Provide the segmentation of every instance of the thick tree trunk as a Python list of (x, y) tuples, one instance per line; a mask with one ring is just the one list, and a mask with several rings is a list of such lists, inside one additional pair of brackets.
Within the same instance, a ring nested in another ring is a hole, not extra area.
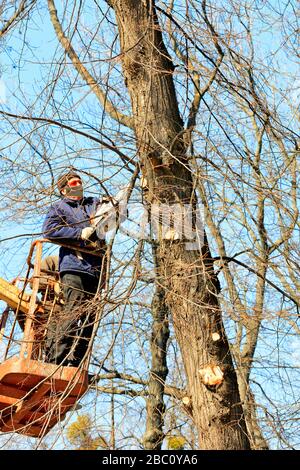
[[(161, 237), (157, 253), (160, 272), (166, 292), (166, 302), (172, 315), (176, 336), (180, 346), (188, 381), (189, 392), (192, 398), (193, 414), (199, 437), (199, 445), (201, 449), (246, 449), (250, 448), (238, 390), (236, 375), (234, 370), (228, 343), (224, 330), (217, 295), (217, 280), (213, 270), (210, 252), (206, 239), (201, 250), (187, 250), (184, 240), (169, 241)], [(196, 205), (190, 168), (186, 156), (183, 123), (179, 113), (173, 80), (174, 67), (162, 40), (162, 35), (156, 17), (154, 3), (148, 0), (109, 0), (115, 11), (119, 29), (124, 77), (131, 97), (137, 144), (143, 176), (148, 185), (147, 192), (148, 203), (189, 204)], [(219, 387), (207, 387), (202, 381), (199, 371), (209, 365), (220, 367), (224, 374), (223, 381)]]

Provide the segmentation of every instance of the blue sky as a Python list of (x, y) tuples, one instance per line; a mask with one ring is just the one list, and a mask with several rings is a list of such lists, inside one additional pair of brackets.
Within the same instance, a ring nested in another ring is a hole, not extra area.
[[(35, 102), (37, 94), (46, 83), (51, 71), (60, 72), (56, 65), (50, 67), (56, 47), (59, 51), (57, 58), (63, 54), (57, 42), (45, 5), (40, 5), (39, 12), (34, 12), (29, 20), (32, 26), (26, 35), (27, 44), (23, 49), (23, 36), (17, 28), (2, 47), (1, 59), (0, 108), (12, 112), (29, 114), (26, 106), (30, 105), (42, 114), (44, 94)], [(84, 165), (94, 170), (100, 178), (109, 176), (110, 171), (106, 163), (112, 160), (117, 161), (109, 151), (101, 149), (95, 143), (96, 151), (92, 150), (92, 145), (80, 137), (62, 133), (54, 126), (51, 131), (44, 134), (42, 128), (40, 136), (34, 143), (41, 151), (43, 142), (50, 157), (61, 156), (60, 161), (54, 163), (54, 170), (58, 172), (65, 165), (76, 162), (80, 166), (80, 159), (76, 158), (76, 148), (86, 148)], [(299, 97), (299, 81), (291, 81), (297, 66), (290, 56), (282, 54), (279, 49), (282, 39), (278, 34), (280, 26), (279, 19), (271, 25), (267, 25), (257, 38), (255, 46), (262, 68), (266, 73), (270, 64), (279, 68), (284, 75), (277, 84), (284, 91), (290, 87), (294, 87), (295, 103)], [(53, 102), (63, 107), (64, 116), (69, 122), (78, 115), (85, 123), (92, 124), (99, 130), (102, 122), (102, 108), (85, 89), (78, 86), (70, 95), (63, 83), (55, 90)], [(0, 228), (0, 239), (13, 237), (17, 235), (37, 233), (40, 229), (47, 206), (51, 199), (48, 194), (39, 204), (38, 210), (13, 218), (7, 218), (10, 211), (8, 193), (6, 193), (7, 198), (1, 199)], [(11, 279), (24, 271), (27, 253), (32, 239), (31, 235), (0, 243), (0, 276)], [(32, 149), (27, 149), (29, 161), (33, 155), (37, 170), (41, 172), (41, 178), (33, 180), (33, 184), (49, 186), (49, 176), (46, 165)], [(227, 226), (227, 237), (232, 240), (232, 252), (238, 251), (240, 244), (235, 227)], [(122, 171), (106, 184), (113, 195), (120, 183), (125, 178)], [(295, 364), (299, 364), (297, 350), (300, 341), (294, 337), (286, 354), (292, 353)], [(16, 138), (16, 134), (6, 133), (2, 141), (3, 147)], [(22, 139), (12, 147), (15, 158), (22, 149)], [(60, 113), (49, 115), (49, 106), (42, 115), (60, 120)], [(18, 126), (20, 132), (27, 134), (29, 127), (25, 122)], [(264, 2), (260, 2), (262, 10), (261, 21), (256, 24), (261, 27), (264, 21)], [(89, 25), (96, 20), (90, 16), (82, 19), (84, 24)], [(30, 192), (31, 178), (24, 175), (24, 183)], [(128, 136), (128, 155), (132, 154), (133, 144)], [(92, 194), (96, 195), (100, 188), (95, 184), (90, 189)], [(70, 82), (73, 77), (72, 66), (68, 65), (69, 70)], [(280, 8), (281, 2), (273, 0), (273, 6)], [(281, 106), (287, 112), (286, 104), (283, 99)], [(264, 357), (264, 345), (258, 354)], [(120, 246), (120, 253), (125, 251), (126, 245)], [(87, 185), (94, 183), (87, 177)], [(103, 71), (104, 76), (108, 66), (104, 66)], [(226, 7), (226, 1), (219, 3)], [(26, 163), (26, 156), (23, 151), (24, 162)], [(105, 7), (105, 2), (100, 2), (101, 6)], [(184, 7), (186, 2), (178, 2)], [(268, 352), (273, 344), (268, 344)], [(259, 376), (259, 363), (256, 372)], [(22, 92), (18, 91), (20, 83)], [(268, 338), (263, 339), (267, 345)], [(272, 297), (269, 306), (272, 308)], [(20, 51), (22, 51), (22, 57), (20, 61)], [(266, 329), (269, 325), (266, 320)], [(0, 120), (0, 133), (2, 124)], [(230, 190), (227, 195), (231, 196)]]

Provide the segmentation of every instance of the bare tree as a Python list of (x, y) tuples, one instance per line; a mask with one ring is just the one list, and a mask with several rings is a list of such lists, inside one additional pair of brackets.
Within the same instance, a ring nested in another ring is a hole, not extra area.
[[(297, 447), (298, 377), (297, 363), (299, 288), (298, 208), (299, 150), (298, 122), (299, 85), (295, 63), (299, 59), (297, 6), (293, 0), (276, 7), (272, 3), (238, 2), (231, 0), (217, 5), (210, 1), (168, 2), (113, 0), (91, 5), (90, 1), (59, 4), (49, 0), (43, 5), (32, 2), (6, 2), (3, 6), (5, 20), (0, 28), (5, 44), (16, 44), (15, 27), (23, 34), (17, 61), (20, 80), (9, 106), (0, 109), (3, 136), (1, 154), (3, 226), (27, 219), (28, 238), (40, 231), (31, 215), (44, 212), (44, 206), (52, 199), (54, 175), (66, 165), (75, 165), (85, 173), (89, 185), (93, 190), (100, 182), (103, 192), (112, 192), (140, 168), (142, 192), (137, 186), (132, 197), (151, 209), (154, 204), (189, 206), (195, 214), (199, 202), (204, 210), (205, 232), (201, 249), (188, 250), (185, 241), (167, 238), (158, 230), (156, 256), (151, 254), (152, 240), (146, 240), (143, 249), (134, 237), (120, 245), (117, 234), (112, 246), (112, 260), (105, 314), (95, 344), (91, 393), (101, 393), (108, 414), (111, 409), (110, 396), (114, 397), (114, 409), (120, 405), (134, 422), (130, 404), (133, 399), (143, 415), (144, 399), (147, 405), (146, 426), (132, 434), (126, 424), (114, 442), (133, 441), (140, 447), (159, 448), (170, 428), (179, 426), (182, 434), (194, 423), (197, 432), (185, 442), (194, 442), (197, 433), (201, 449), (267, 449), (270, 442), (284, 448)], [(30, 25), (39, 16), (52, 28), (55, 50), (40, 51), (40, 81), (30, 93), (20, 64), (36, 62), (34, 36), (29, 38)], [(21, 250), (15, 246), (14, 235), (2, 245), (13, 255)], [(210, 386), (205, 374), (219, 374), (219, 384)], [(268, 27), (278, 31), (278, 39), (268, 33)], [(131, 354), (136, 356), (136, 370), (131, 365)], [(169, 340), (166, 319), (167, 312), (170, 320)], [(181, 377), (182, 359), (187, 378)], [(112, 339), (103, 341), (109, 331)]]

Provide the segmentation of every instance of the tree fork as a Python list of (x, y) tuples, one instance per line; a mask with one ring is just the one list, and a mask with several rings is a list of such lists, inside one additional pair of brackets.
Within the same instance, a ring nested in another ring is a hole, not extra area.
[[(249, 442), (238, 389), (237, 380), (226, 335), (224, 329), (217, 294), (217, 280), (213, 269), (210, 251), (205, 237), (201, 251), (187, 251), (184, 241), (159, 240), (159, 246), (157, 251), (159, 274), (163, 280), (166, 303), (172, 315), (176, 336), (180, 346), (188, 381), (189, 393), (192, 400), (193, 414), (199, 437), (200, 449), (250, 449)], [(197, 202), (193, 190), (192, 175), (187, 161), (183, 122), (180, 116), (173, 79), (174, 66), (164, 44), (156, 14), (154, 2), (149, 0), (109, 0), (115, 12), (120, 36), (122, 66), (126, 85), (130, 93), (138, 150), (143, 177), (147, 183), (147, 203), (183, 204), (192, 203), (195, 208)], [(199, 371), (208, 367), (219, 367), (223, 374), (221, 383), (211, 386), (205, 382)]]

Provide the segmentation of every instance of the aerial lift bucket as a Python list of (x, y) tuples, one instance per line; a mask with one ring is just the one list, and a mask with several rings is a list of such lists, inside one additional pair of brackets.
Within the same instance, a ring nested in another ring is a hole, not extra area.
[[(28, 260), (28, 275), (33, 266), (33, 275), (31, 279), (31, 285), (32, 291), (30, 295), (24, 293), (26, 286), (21, 290), (4, 280), (0, 280), (0, 300), (4, 300), (9, 306), (3, 313), (0, 323), (0, 345), (5, 346), (1, 339), (6, 341), (6, 350), (4, 356), (4, 361), (0, 365), (0, 432), (14, 432), (33, 437), (43, 437), (51, 428), (65, 417), (67, 411), (73, 407), (77, 401), (86, 391), (88, 386), (87, 359), (81, 368), (73, 367), (67, 367), (43, 362), (42, 337), (46, 327), (46, 319), (49, 314), (47, 303), (38, 300), (38, 293), (41, 274), (42, 245), (50, 240), (37, 240), (32, 244)], [(14, 310), (16, 315), (10, 334), (6, 334), (6, 326), (9, 308)], [(16, 339), (14, 334), (17, 319), (24, 329), (23, 338)], [(36, 249), (35, 264), (30, 263), (35, 248)], [(18, 354), (13, 350), (20, 345)]]

